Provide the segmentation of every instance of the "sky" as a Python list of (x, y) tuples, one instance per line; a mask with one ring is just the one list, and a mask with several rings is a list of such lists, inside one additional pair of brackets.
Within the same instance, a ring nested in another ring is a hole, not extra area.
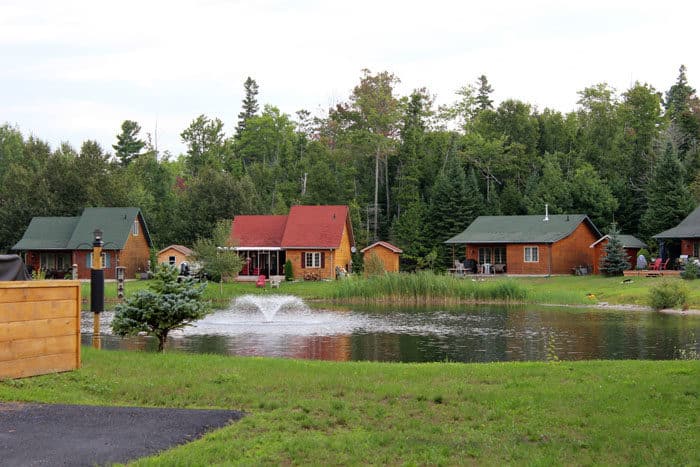
[(622, 93), (638, 80), (664, 92), (676, 81), (680, 64), (686, 65), (690, 86), (700, 88), (700, 27), (700, 2), (675, 0), (659, 1), (520, 1), (500, 0), (476, 1), (363, 1), (239, 1), (235, 0), (167, 1), (0, 0), (0, 125), (7, 123), (50, 143), (53, 148), (66, 141), (78, 149), (84, 140), (95, 140), (111, 152), (123, 120), (134, 120), (158, 142), (158, 149), (176, 155), (186, 151), (179, 134), (199, 115), (222, 119), (227, 136), (233, 134), (244, 93), (243, 84), (249, 75), (259, 84), (259, 106), (269, 104), (292, 116), (301, 108), (323, 116), (331, 105), (346, 101), (366, 68), (374, 72), (389, 71), (401, 79), (396, 93), (407, 96), (414, 88), (426, 87), (440, 105), (456, 101), (455, 91), (484, 73), (493, 87), (495, 103), (511, 98), (523, 100), (542, 110), (547, 107), (564, 112), (575, 110), (579, 90), (604, 81)]

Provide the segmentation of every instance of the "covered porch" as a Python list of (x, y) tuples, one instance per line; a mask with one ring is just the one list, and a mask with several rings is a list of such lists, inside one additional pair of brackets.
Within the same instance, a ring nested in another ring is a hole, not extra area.
[(280, 247), (237, 247), (236, 250), (243, 262), (243, 267), (237, 278), (238, 281), (256, 281), (260, 275), (264, 275), (268, 279), (272, 276), (284, 276), (284, 265), (286, 261), (286, 254)]

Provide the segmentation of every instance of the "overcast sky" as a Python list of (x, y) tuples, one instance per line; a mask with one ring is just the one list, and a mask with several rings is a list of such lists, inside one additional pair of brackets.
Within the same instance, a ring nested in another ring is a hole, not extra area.
[(492, 85), (496, 103), (508, 98), (521, 99), (542, 109), (548, 107), (567, 112), (575, 109), (578, 90), (604, 80), (622, 93), (635, 81), (646, 82), (663, 92), (676, 80), (680, 64), (687, 65), (690, 85), (700, 87), (700, 5), (693, 1), (478, 1), (230, 1), (68, 1), (0, 0), (0, 122), (18, 126), (25, 135), (34, 134), (55, 147), (63, 140), (78, 148), (85, 139), (95, 139), (109, 152), (124, 119), (137, 120), (145, 132), (158, 134), (159, 150), (177, 154), (185, 150), (178, 135), (200, 114), (223, 119), (227, 135), (233, 132), (243, 96), (243, 83), (249, 75), (260, 84), (259, 104), (273, 104), (290, 115), (302, 108), (321, 115), (333, 103), (345, 101), (366, 67), (375, 72), (388, 70), (402, 79), (398, 92), (405, 95), (415, 88), (426, 86), (440, 104), (454, 101), (454, 91), (485, 73)]

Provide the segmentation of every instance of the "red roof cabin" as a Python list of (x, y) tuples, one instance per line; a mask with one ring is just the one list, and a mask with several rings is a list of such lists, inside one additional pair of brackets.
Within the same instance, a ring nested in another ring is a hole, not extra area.
[(340, 206), (292, 206), (288, 216), (247, 215), (236, 216), (233, 221), (231, 235), (235, 248), (244, 259), (244, 266), (239, 276), (239, 280), (250, 280), (257, 279), (258, 275), (273, 276), (280, 276), (284, 274), (283, 268), (286, 261), (291, 261), (293, 275), (296, 279), (305, 278), (335, 278), (340, 268), (351, 269), (351, 251), (354, 241), (348, 206)]

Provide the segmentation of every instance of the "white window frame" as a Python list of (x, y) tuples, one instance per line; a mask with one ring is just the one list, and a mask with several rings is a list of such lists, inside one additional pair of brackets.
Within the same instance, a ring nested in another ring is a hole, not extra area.
[(321, 268), (321, 252), (304, 252), (305, 256), (304, 260), (305, 268)]
[[(539, 263), (539, 246), (524, 246), (524, 263)], [(529, 256), (528, 254), (529, 251)]]
[(132, 235), (134, 236), (138, 236), (139, 234), (139, 223), (138, 219), (139, 218), (135, 219), (133, 224), (132, 227)]
[(497, 264), (504, 264), (507, 262), (506, 257), (506, 247), (494, 247), (493, 249), (493, 253), (494, 263)]

